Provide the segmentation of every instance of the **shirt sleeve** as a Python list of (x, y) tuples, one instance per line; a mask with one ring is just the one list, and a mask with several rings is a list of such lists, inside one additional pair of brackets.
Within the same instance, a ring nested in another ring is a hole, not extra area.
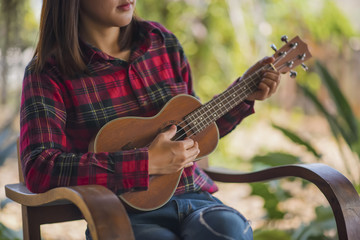
[[(243, 119), (250, 115), (254, 113), (254, 101), (251, 101), (245, 100), (241, 102), (227, 113), (216, 121), (219, 131), (220, 137), (222, 137), (226, 135), (236, 128), (236, 126), (241, 123)], [(229, 88), (240, 81), (240, 76)]]
[(254, 113), (254, 102), (252, 101), (243, 101), (238, 105), (216, 121), (217, 127), (218, 125), (220, 137), (222, 137), (229, 133), (239, 124), (240, 124), (243, 119), (248, 116)]
[(68, 151), (71, 149), (71, 139), (66, 135), (67, 119), (67, 114), (61, 88), (54, 79), (43, 73), (38, 74), (34, 74), (27, 68), (25, 72), (21, 99), (20, 122), (20, 148), (22, 168), (26, 184), (29, 190), (36, 193), (43, 192), (55, 187), (94, 184), (103, 185), (118, 194), (132, 190), (146, 190), (148, 186), (148, 153), (147, 148), (142, 148), (134, 150), (110, 153), (109, 152), (95, 153), (88, 152), (82, 153)]

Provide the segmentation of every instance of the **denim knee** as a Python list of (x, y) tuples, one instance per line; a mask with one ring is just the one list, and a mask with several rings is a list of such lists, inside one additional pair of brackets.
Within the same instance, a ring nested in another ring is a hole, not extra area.
[[(137, 224), (132, 226), (135, 237), (136, 240), (157, 240), (161, 239), (172, 240), (180, 240), (178, 236), (175, 233), (168, 229), (155, 224)], [(87, 228), (85, 233), (86, 237), (86, 240), (92, 240), (91, 234), (90, 233), (89, 228)]]
[(182, 236), (186, 239), (198, 239), (215, 240), (219, 239), (234, 240), (248, 240), (253, 239), (253, 233), (249, 221), (244, 218), (244, 216), (234, 209), (230, 207), (223, 205), (218, 205), (207, 208), (201, 209), (197, 211), (192, 214), (184, 221), (183, 228), (183, 232)]
[(168, 229), (155, 224), (137, 224), (132, 226), (136, 240), (158, 240), (162, 239), (171, 240), (180, 240), (180, 239), (175, 233)]

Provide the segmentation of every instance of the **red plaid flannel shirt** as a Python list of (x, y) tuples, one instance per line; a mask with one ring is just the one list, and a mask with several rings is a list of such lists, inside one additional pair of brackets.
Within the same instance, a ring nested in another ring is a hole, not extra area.
[[(31, 62), (25, 70), (21, 103), (21, 121), (20, 146), (22, 166), (27, 186), (32, 192), (43, 192), (55, 187), (76, 185), (97, 184), (105, 186), (117, 194), (132, 190), (147, 190), (149, 180), (148, 167), (148, 148), (143, 148), (127, 151), (94, 153), (88, 152), (88, 144), (103, 125), (116, 118), (127, 116), (152, 116), (159, 112), (166, 102), (174, 96), (180, 94), (194, 94), (190, 68), (181, 46), (174, 35), (158, 23), (143, 21), (141, 25), (142, 33), (142, 42), (132, 50), (128, 63), (113, 57), (81, 41), (81, 47), (85, 56), (88, 72), (79, 74), (71, 79), (60, 72), (55, 59), (49, 59), (45, 68), (40, 74), (34, 74)], [(206, 174), (196, 165), (185, 169), (175, 194), (198, 191), (207, 191), (211, 193), (217, 190), (216, 186)], [(245, 117), (253, 112), (253, 104), (244, 102), (217, 121), (221, 137), (227, 134)]]

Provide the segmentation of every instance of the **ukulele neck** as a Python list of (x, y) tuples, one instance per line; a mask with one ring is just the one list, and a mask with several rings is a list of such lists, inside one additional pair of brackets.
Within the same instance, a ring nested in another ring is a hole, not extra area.
[[(200, 132), (213, 123), (247, 98), (251, 94), (256, 91), (259, 83), (261, 79), (261, 71), (257, 70), (254, 74), (236, 83), (225, 91), (207, 103), (203, 105), (186, 116), (185, 119), (194, 134), (196, 134)], [(270, 67), (270, 65), (266, 65), (265, 67)]]

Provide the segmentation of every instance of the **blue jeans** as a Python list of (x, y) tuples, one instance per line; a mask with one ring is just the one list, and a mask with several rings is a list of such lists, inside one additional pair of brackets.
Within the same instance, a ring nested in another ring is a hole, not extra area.
[[(202, 240), (246, 240), (253, 239), (253, 235), (251, 227), (248, 221), (239, 212), (232, 208), (225, 205), (219, 200), (205, 191), (200, 193), (189, 193), (176, 196), (173, 196), (167, 204), (161, 208), (154, 211), (135, 213), (129, 213), (129, 217), (132, 225), (136, 240)], [(87, 229), (87, 239), (91, 239)]]

